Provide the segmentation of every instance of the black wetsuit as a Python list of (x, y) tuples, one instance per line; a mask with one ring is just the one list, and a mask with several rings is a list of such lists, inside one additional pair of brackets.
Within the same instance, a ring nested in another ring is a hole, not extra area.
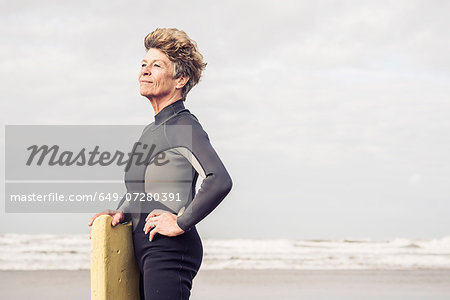
[[(117, 208), (125, 212), (125, 221), (133, 221), (133, 238), (136, 257), (141, 273), (141, 299), (189, 299), (192, 282), (201, 264), (203, 253), (202, 244), (195, 225), (209, 214), (225, 197), (231, 189), (232, 181), (225, 167), (210, 143), (208, 136), (195, 116), (186, 109), (182, 98), (159, 111), (155, 116), (155, 121), (145, 128), (139, 141), (133, 148), (133, 153), (143, 155), (133, 155), (133, 163), (125, 174), (127, 193)], [(178, 226), (184, 230), (183, 234), (173, 237), (156, 234), (150, 243), (149, 236), (143, 230), (146, 216), (156, 209), (178, 214), (183, 208), (184, 212), (176, 218)], [(199, 175), (204, 179), (197, 194), (195, 188), (197, 179)]]

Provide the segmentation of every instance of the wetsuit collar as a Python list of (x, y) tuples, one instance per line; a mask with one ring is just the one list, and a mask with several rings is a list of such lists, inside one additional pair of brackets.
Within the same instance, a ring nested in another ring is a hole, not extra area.
[(161, 124), (167, 120), (169, 118), (185, 108), (183, 101), (183, 99), (180, 99), (175, 102), (165, 107), (159, 112), (155, 115), (155, 125), (157, 125)]

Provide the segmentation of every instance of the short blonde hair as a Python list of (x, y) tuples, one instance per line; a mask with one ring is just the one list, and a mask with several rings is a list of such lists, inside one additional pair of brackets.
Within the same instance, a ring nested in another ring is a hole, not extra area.
[(203, 60), (203, 56), (199, 51), (196, 42), (189, 38), (189, 37), (184, 31), (174, 28), (158, 28), (147, 35), (144, 40), (144, 44), (147, 51), (151, 48), (155, 48), (165, 53), (174, 64), (174, 78), (178, 78), (181, 76), (188, 76), (189, 80), (182, 89), (183, 100), (185, 100), (188, 92), (200, 81), (201, 75), (207, 64)]

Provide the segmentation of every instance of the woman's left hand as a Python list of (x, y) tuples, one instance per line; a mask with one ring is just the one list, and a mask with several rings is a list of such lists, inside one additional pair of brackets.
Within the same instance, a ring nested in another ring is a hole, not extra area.
[(143, 230), (147, 235), (150, 231), (149, 240), (151, 242), (155, 234), (157, 233), (168, 236), (176, 236), (185, 232), (178, 226), (177, 221), (177, 216), (174, 214), (168, 212), (164, 213), (155, 212), (149, 214), (146, 219), (146, 223)]

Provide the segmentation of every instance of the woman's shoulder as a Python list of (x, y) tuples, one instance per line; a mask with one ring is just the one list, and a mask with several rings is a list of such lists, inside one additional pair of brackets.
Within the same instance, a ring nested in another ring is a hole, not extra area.
[(167, 122), (166, 121), (165, 132), (166, 136), (171, 143), (180, 143), (180, 140), (188, 141), (192, 144), (194, 140), (197, 141), (203, 139), (208, 139), (208, 135), (203, 128), (199, 121), (197, 117), (188, 110), (183, 110), (174, 117)]
[(165, 124), (170, 125), (186, 125), (201, 126), (200, 122), (196, 116), (187, 109), (186, 109), (179, 112)]

